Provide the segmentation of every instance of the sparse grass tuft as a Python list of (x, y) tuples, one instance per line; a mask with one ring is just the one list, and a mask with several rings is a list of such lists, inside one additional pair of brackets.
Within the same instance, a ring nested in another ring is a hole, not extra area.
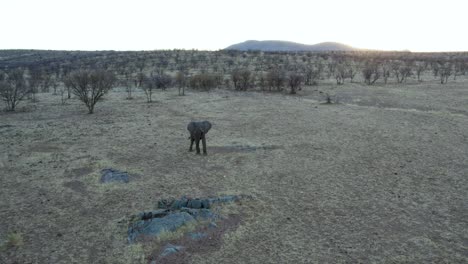
[(3, 244), (0, 245), (0, 249), (14, 248), (18, 248), (25, 244), (24, 243), (23, 234), (14, 232), (7, 235), (6, 239)]
[(139, 244), (132, 244), (127, 246), (125, 250), (124, 257), (125, 261), (122, 263), (129, 263), (140, 264), (147, 263), (145, 256), (145, 251), (143, 247), (143, 245), (138, 243)]
[(158, 235), (157, 242), (163, 242), (165, 241), (178, 239), (182, 237), (187, 233), (192, 231), (196, 229), (200, 222), (194, 221), (192, 221), (180, 227), (175, 231), (166, 231), (162, 232)]

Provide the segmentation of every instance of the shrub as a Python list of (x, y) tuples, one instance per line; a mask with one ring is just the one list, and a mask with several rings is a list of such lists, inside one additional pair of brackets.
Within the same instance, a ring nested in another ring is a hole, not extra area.
[(112, 88), (116, 81), (116, 77), (113, 73), (101, 70), (94, 71), (78, 71), (73, 73), (69, 76), (67, 81), (72, 89), (73, 94), (75, 94), (87, 107), (89, 111), (88, 113), (91, 114), (94, 112), (94, 108), (97, 102)]
[(16, 106), (20, 103), (19, 102), (31, 91), (27, 84), (24, 77), (24, 71), (20, 69), (16, 69), (18, 70), (14, 70), (7, 74), (2, 73), (2, 75), (0, 78), (0, 98), (6, 103), (6, 107), (7, 111), (15, 111)]

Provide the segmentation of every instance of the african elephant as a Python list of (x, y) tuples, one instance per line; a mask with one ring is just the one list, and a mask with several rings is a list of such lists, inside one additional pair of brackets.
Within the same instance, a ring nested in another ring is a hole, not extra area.
[(206, 121), (201, 121), (203, 122), (190, 122), (187, 127), (187, 128), (190, 133), (190, 138), (191, 142), (190, 146), (189, 151), (192, 151), (192, 149), (194, 141), (196, 142), (196, 146), (197, 154), (200, 154), (199, 141), (202, 140), (203, 148), (203, 152), (205, 156), (207, 154), (206, 145), (206, 141), (205, 136), (211, 128), (212, 126), (210, 122)]

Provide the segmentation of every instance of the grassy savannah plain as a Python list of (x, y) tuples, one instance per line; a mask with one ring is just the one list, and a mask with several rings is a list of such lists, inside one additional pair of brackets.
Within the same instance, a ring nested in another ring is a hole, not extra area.
[[(222, 233), (215, 243), (203, 242), (199, 250), (185, 251), (175, 262), (194, 263), (468, 263), (468, 81), (461, 78), (444, 85), (434, 81), (368, 86), (361, 83), (348, 83), (338, 86), (327, 83), (305, 87), (297, 95), (219, 90), (200, 92), (188, 90), (186, 96), (178, 96), (176, 89), (155, 92), (152, 103), (147, 103), (143, 92), (135, 92), (133, 100), (125, 100), (126, 93), (116, 88), (97, 104), (94, 114), (89, 115), (81, 102), (74, 98), (61, 105), (60, 96), (44, 93), (37, 94), (38, 102), (22, 101), (16, 113), (0, 112), (0, 263), (147, 263), (149, 255), (163, 245), (159, 242), (128, 244), (126, 220), (131, 214), (154, 209), (159, 199), (184, 196), (203, 197), (231, 194), (250, 195), (252, 199), (221, 209), (238, 222)], [(209, 120), (214, 126), (207, 136), (208, 156), (200, 156), (188, 151), (189, 143), (186, 125), (192, 120)], [(128, 184), (100, 184), (100, 170), (107, 167), (128, 171), (132, 177)], [(336, 96), (338, 103), (324, 105), (326, 92)]]

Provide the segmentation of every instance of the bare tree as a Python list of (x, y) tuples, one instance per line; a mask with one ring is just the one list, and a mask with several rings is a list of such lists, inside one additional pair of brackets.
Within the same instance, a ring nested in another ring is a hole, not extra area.
[(347, 72), (345, 66), (341, 64), (338, 64), (336, 67), (335, 74), (335, 78), (337, 82), (338, 85), (340, 85), (344, 84), (345, 79), (347, 75)]
[(172, 83), (172, 78), (170, 75), (166, 74), (161, 70), (156, 72), (156, 74), (152, 76), (151, 80), (154, 84), (157, 89), (162, 89), (163, 91), (167, 89)]
[(395, 76), (397, 78), (397, 82), (399, 83), (403, 83), (408, 77), (412, 75), (412, 71), (411, 67), (409, 63), (405, 64), (402, 63), (398, 61), (392, 63), (392, 69)]
[(424, 81), (422, 80), (422, 76), (423, 72), (427, 69), (427, 62), (419, 62), (417, 63), (416, 64), (416, 73), (418, 81), (420, 82)]
[(136, 75), (135, 81), (134, 79), (135, 85), (135, 87), (142, 88), (144, 81), (148, 79), (147, 77), (144, 73), (140, 72)]
[(346, 64), (347, 70), (347, 75), (350, 79), (351, 84), (357, 73), (357, 71), (355, 65), (352, 63), (350, 62)]
[(214, 88), (222, 83), (222, 76), (217, 75), (213, 74), (201, 73), (192, 76), (189, 81), (189, 86), (194, 89), (199, 90), (203, 90), (207, 91), (213, 88)]
[(124, 73), (124, 77), (121, 81), (121, 85), (124, 86), (127, 93), (127, 95), (126, 99), (129, 100), (133, 99), (132, 95), (133, 87), (134, 83), (131, 76), (128, 72), (126, 72)]
[(143, 90), (147, 99), (147, 103), (151, 103), (152, 101), (152, 97), (153, 91), (156, 87), (153, 81), (145, 75), (143, 73), (139, 73), (137, 77), (136, 82), (141, 89)]
[(385, 84), (387, 84), (388, 80), (389, 76), (390, 78), (391, 69), (391, 65), (387, 62), (386, 61), (382, 63), (382, 76)]
[(59, 85), (59, 83), (57, 79), (56, 78), (55, 76), (52, 80), (51, 78), (51, 85), (53, 88), (53, 95), (57, 95), (57, 89)]
[(97, 70), (95, 71), (78, 71), (70, 75), (68, 80), (73, 92), (87, 107), (89, 111), (88, 113), (91, 114), (94, 112), (94, 108), (96, 104), (114, 85), (116, 81), (116, 78), (114, 74), (108, 71)]
[(41, 89), (41, 92), (49, 92), (50, 85), (51, 87), (53, 83), (52, 76), (51, 74), (45, 71), (42, 71), (42, 81), (40, 85)]
[(237, 90), (246, 91), (252, 84), (252, 73), (247, 69), (234, 69), (231, 76), (234, 87)]
[[(67, 99), (70, 99), (71, 97), (71, 92), (72, 86), (71, 79), (69, 73), (63, 77), (62, 81), (67, 92)], [(63, 96), (62, 92), (61, 95)]]
[(375, 83), (380, 77), (381, 76), (379, 71), (378, 68), (378, 64), (374, 63), (368, 63), (364, 68), (362, 71), (363, 77), (365, 81), (366, 84), (371, 85)]
[(399, 73), (400, 71), (400, 79), (399, 83), (405, 82), (409, 76), (410, 77), (412, 74), (412, 69), (410, 65), (404, 65), (404, 66), (400, 68)]
[(284, 71), (278, 68), (274, 68), (267, 72), (267, 76), (266, 77), (269, 89), (272, 90), (272, 88), (276, 88), (277, 91), (281, 91), (283, 88), (283, 87), (285, 80)]
[(180, 96), (185, 95), (185, 90), (186, 82), (186, 77), (183, 71), (178, 71), (176, 74), (175, 78), (175, 82), (178, 88), (178, 93)]
[(290, 72), (288, 76), (288, 84), (290, 88), (290, 94), (296, 94), (297, 89), (300, 89), (301, 84), (303, 81), (303, 76), (294, 72)]
[(320, 63), (317, 65), (313, 65), (309, 64), (307, 65), (303, 68), (304, 76), (304, 84), (307, 85), (316, 85), (317, 83), (317, 81), (320, 77), (323, 69), (323, 65)]
[(38, 93), (40, 85), (41, 85), (42, 79), (43, 78), (41, 70), (37, 68), (30, 68), (29, 71), (29, 79), (28, 81), (30, 90), (29, 94), (31, 101), (35, 102), (37, 101), (36, 94)]
[(59, 93), (61, 97), (61, 104), (64, 105), (66, 104), (67, 98), (65, 95), (65, 92), (67, 88), (64, 86), (60, 86), (58, 89)]
[(452, 70), (452, 65), (449, 63), (445, 63), (445, 64), (441, 66), (439, 72), (441, 84), (445, 84), (448, 82), (448, 78), (452, 75), (453, 71)]
[(20, 103), (19, 102), (31, 91), (27, 84), (24, 77), (24, 71), (20, 69), (17, 69), (10, 72), (6, 75), (4, 74), (0, 74), (0, 96), (2, 100), (6, 103), (7, 111), (15, 111), (16, 106)]

